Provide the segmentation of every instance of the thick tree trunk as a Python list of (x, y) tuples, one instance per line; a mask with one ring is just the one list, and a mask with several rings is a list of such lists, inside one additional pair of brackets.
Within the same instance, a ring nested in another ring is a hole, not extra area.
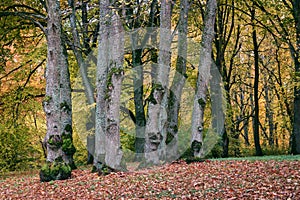
[(46, 96), (43, 103), (45, 114), (46, 112), (47, 124), (47, 132), (44, 141), (44, 145), (47, 151), (47, 162), (43, 168), (41, 169), (40, 176), (41, 181), (47, 181), (61, 179), (68, 179), (71, 175), (71, 169), (75, 167), (73, 159), (73, 155), (75, 152), (75, 148), (72, 141), (72, 114), (71, 91), (67, 58), (67, 54), (63, 43), (61, 25), (59, 0), (49, 0), (48, 3), (47, 40), (48, 48), (47, 55), (46, 80)]
[(113, 6), (107, 0), (103, 1), (100, 1), (100, 33), (98, 53), (97, 72), (97, 92), (96, 115), (95, 151), (94, 166), (97, 171), (101, 172), (105, 164), (111, 169), (116, 170), (120, 170), (124, 167), (122, 165), (121, 167), (122, 155), (120, 140), (120, 121), (119, 117), (120, 105), (120, 100), (122, 81), (124, 73), (123, 69), (124, 49), (124, 31), (119, 16), (114, 11), (109, 10)]
[(100, 22), (98, 46), (97, 66), (96, 79), (96, 88), (97, 92), (96, 96), (96, 116), (95, 123), (96, 121), (95, 130), (95, 145), (94, 162), (94, 166), (97, 170), (101, 170), (102, 165), (105, 164), (105, 159), (106, 129), (107, 125), (106, 121), (107, 115), (107, 107), (106, 98), (108, 98), (106, 94), (107, 84), (107, 77), (109, 62), (109, 38), (108, 32), (109, 28), (108, 24), (110, 23), (109, 20), (110, 15), (109, 14), (109, 0), (100, 1)]
[(192, 118), (192, 123), (191, 132), (192, 130), (191, 148), (195, 157), (203, 157), (205, 153), (203, 147), (203, 139), (204, 123), (203, 119), (204, 115), (204, 109), (206, 105), (206, 99), (207, 89), (210, 77), (210, 69), (212, 62), (211, 54), (212, 52), (212, 43), (214, 36), (214, 27), (216, 12), (217, 4), (216, 0), (208, 0), (206, 7), (206, 17), (204, 21), (204, 29), (202, 35), (202, 40), (200, 52), (200, 61), (198, 69), (198, 76), (197, 81), (196, 92), (194, 100)]
[(186, 64), (187, 54), (187, 32), (188, 22), (189, 0), (181, 0), (180, 3), (180, 14), (178, 28), (178, 52), (176, 64), (176, 71), (170, 90), (168, 101), (168, 123), (166, 140), (167, 150), (166, 149), (167, 157), (167, 161), (171, 161), (178, 158), (178, 121), (182, 91), (185, 83), (186, 75), (186, 68), (187, 62)]
[(106, 150), (105, 163), (110, 167), (117, 170), (121, 170), (125, 166), (121, 166), (122, 156), (121, 146), (120, 141), (120, 119), (119, 119), (121, 87), (124, 74), (123, 64), (124, 56), (124, 32), (122, 24), (118, 15), (114, 11), (112, 14), (110, 31), (109, 34), (109, 50), (110, 54), (109, 61), (109, 65), (107, 81), (107, 116), (106, 139)]
[(160, 20), (160, 29), (159, 52), (158, 59), (157, 80), (154, 84), (151, 92), (151, 96), (149, 100), (148, 111), (148, 117), (146, 125), (145, 136), (145, 158), (147, 164), (160, 164), (159, 157), (165, 157), (165, 147), (167, 115), (167, 105), (168, 85), (171, 53), (170, 49), (171, 45), (171, 7), (172, 1), (163, 0), (161, 1)]

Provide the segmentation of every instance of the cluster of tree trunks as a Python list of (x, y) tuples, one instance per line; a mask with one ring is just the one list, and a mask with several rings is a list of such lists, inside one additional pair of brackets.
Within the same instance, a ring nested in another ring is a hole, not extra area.
[[(136, 8), (132, 1), (121, 4), (117, 1), (100, 0), (99, 21), (90, 39), (87, 23), (88, 1), (80, 4), (83, 29), (78, 31), (75, 0), (68, 0), (69, 12), (68, 16), (72, 39), (68, 38), (62, 27), (62, 13), (59, 0), (48, 0), (47, 4), (41, 1), (47, 13), (46, 24), (31, 19), (45, 33), (47, 40), (46, 92), (43, 105), (47, 120), (47, 131), (43, 143), (46, 154), (47, 164), (41, 171), (41, 181), (70, 178), (70, 170), (76, 167), (72, 158), (75, 151), (72, 135), (72, 108), (70, 78), (66, 44), (73, 51), (83, 82), (87, 103), (96, 107), (90, 109), (91, 116), (86, 125), (87, 130), (95, 129), (95, 135), (89, 139), (90, 152), (94, 155), (93, 165), (99, 171), (106, 165), (115, 170), (121, 170), (125, 168), (122, 162), (123, 155), (120, 142), (120, 101), (122, 81), (124, 76), (125, 29), (132, 31), (130, 39), (131, 66), (136, 71), (133, 79), (134, 91), (134, 111), (130, 113), (135, 124), (135, 147), (137, 160), (144, 160), (146, 164), (158, 164), (178, 158), (178, 137), (180, 104), (187, 73), (187, 41), (189, 8), (191, 3), (198, 4), (203, 18), (201, 47), (191, 123), (191, 139), (190, 144), (193, 156), (202, 158), (208, 153), (204, 133), (204, 115), (209, 92), (211, 97), (212, 121), (213, 132), (219, 133), (218, 140), (223, 147), (223, 156), (228, 156), (229, 138), (237, 141), (243, 131), (244, 144), (249, 145), (249, 122), (251, 117), (256, 155), (263, 155), (260, 138), (261, 132), (267, 138), (270, 146), (274, 145), (277, 125), (274, 121), (271, 105), (271, 98), (274, 94), (270, 92), (269, 79), (264, 78), (264, 94), (266, 109), (266, 121), (269, 125), (269, 133), (262, 127), (260, 117), (260, 92), (262, 68), (267, 69), (267, 65), (261, 57), (261, 45), (264, 39), (259, 37), (258, 26), (262, 26), (272, 36), (278, 35), (275, 40), (276, 45), (283, 42), (288, 46), (293, 63), (294, 83), (298, 83), (300, 74), (300, 0), (282, 1), (282, 3), (291, 14), (296, 33), (290, 33), (286, 24), (281, 22), (280, 16), (272, 15), (266, 8), (266, 3), (259, 1), (248, 2), (226, 1), (226, 5), (215, 0), (206, 0), (205, 9), (201, 2), (180, 1), (180, 10), (177, 28), (178, 32), (176, 72), (170, 84), (172, 28), (172, 10), (175, 2), (167, 0), (158, 1), (154, 0), (149, 3), (149, 18), (143, 20), (136, 16), (142, 15), (142, 7)], [(236, 24), (236, 4), (247, 9), (242, 13), (250, 22), (251, 32), (249, 36), (253, 55), (248, 57), (254, 62), (248, 66), (253, 67), (253, 86), (250, 82), (251, 93), (244, 87), (239, 88), (240, 94), (232, 95), (232, 85), (241, 80), (243, 75), (233, 75), (234, 60), (242, 48), (241, 39), (241, 26)], [(289, 104), (280, 73), (280, 65), (278, 60), (278, 76), (270, 74), (281, 88), (274, 90), (280, 103), (280, 107), (285, 109), (290, 122), (290, 141), (291, 153), (300, 154), (300, 89), (296, 84), (293, 89), (293, 106)], [(145, 48), (151, 55), (151, 91), (149, 97), (145, 100), (144, 89), (144, 64)], [(97, 68), (95, 84), (89, 79), (85, 59), (97, 44), (98, 37), (97, 61), (93, 58)], [(257, 19), (257, 12), (264, 12), (272, 26), (267, 26)], [(148, 30), (142, 39), (135, 30), (141, 27)], [(233, 103), (240, 103), (239, 114), (233, 114)], [(232, 54), (228, 56), (228, 44), (234, 39)], [(146, 44), (149, 40), (155, 48), (149, 49)], [(1, 12), (0, 16), (13, 15), (8, 12)], [(240, 155), (238, 146), (235, 150), (235, 155)], [(250, 109), (245, 109), (247, 103), (251, 104)], [(219, 88), (223, 83), (225, 92)], [(27, 20), (21, 13), (15, 12)], [(226, 103), (221, 102), (225, 97)], [(230, 110), (224, 115), (226, 109)], [(229, 121), (224, 121), (225, 116)], [(88, 42), (92, 39), (92, 45)], [(155, 29), (159, 29), (159, 33)]]

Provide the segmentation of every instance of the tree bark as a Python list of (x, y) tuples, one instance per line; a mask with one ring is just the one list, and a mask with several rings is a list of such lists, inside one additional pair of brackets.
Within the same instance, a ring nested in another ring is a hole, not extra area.
[(120, 140), (120, 121), (119, 117), (120, 105), (120, 100), (122, 81), (124, 73), (123, 69), (124, 49), (124, 31), (119, 17), (115, 11), (109, 9), (113, 7), (113, 3), (109, 3), (109, 0), (100, 1), (100, 25), (97, 70), (97, 76), (96, 80), (97, 88), (96, 113), (96, 123), (95, 146), (94, 166), (100, 173), (104, 165), (105, 165), (114, 170), (120, 170), (124, 168), (121, 166), (122, 154)]
[(164, 145), (166, 137), (167, 107), (168, 84), (170, 67), (171, 51), (170, 52), (171, 44), (171, 7), (172, 1), (166, 0), (161, 0), (160, 19), (160, 29), (159, 50), (158, 61), (157, 78), (156, 82), (154, 82), (148, 107), (148, 117), (146, 125), (145, 136), (145, 158), (147, 164), (160, 164), (160, 156), (163, 158), (165, 154), (165, 145)]
[(206, 16), (204, 22), (204, 29), (202, 35), (202, 39), (200, 51), (200, 61), (198, 69), (198, 76), (197, 80), (196, 93), (194, 98), (192, 118), (192, 122), (191, 133), (192, 131), (191, 147), (194, 157), (203, 157), (205, 153), (203, 147), (203, 139), (204, 123), (203, 119), (204, 115), (204, 109), (206, 105), (206, 101), (207, 89), (210, 77), (210, 68), (212, 63), (212, 59), (211, 55), (212, 51), (212, 43), (214, 36), (214, 27), (217, 5), (217, 0), (208, 0), (206, 7)]
[(47, 181), (61, 179), (68, 179), (71, 175), (71, 169), (76, 167), (73, 160), (73, 155), (75, 152), (75, 148), (72, 141), (72, 110), (71, 95), (70, 78), (68, 68), (67, 53), (63, 41), (63, 37), (61, 25), (60, 10), (60, 5), (58, 0), (48, 0), (48, 7), (47, 30), (46, 36), (48, 48), (47, 53), (46, 82), (46, 95), (43, 104), (46, 115), (47, 123), (47, 132), (44, 141), (44, 145), (47, 151), (46, 165), (41, 169), (40, 176), (41, 181)]
[(109, 25), (109, 0), (100, 0), (100, 23), (98, 45), (97, 67), (96, 78), (96, 92), (97, 90), (96, 99), (96, 116), (95, 123), (96, 121), (95, 130), (95, 145), (94, 162), (94, 166), (97, 170), (101, 170), (101, 166), (105, 163), (105, 152), (106, 136), (105, 138), (107, 123), (106, 124), (107, 112), (106, 92), (107, 84), (107, 77), (109, 62), (109, 45), (108, 40), (109, 34), (108, 32), (109, 28), (108, 23)]
[(107, 90), (106, 94), (107, 106), (107, 116), (106, 139), (106, 150), (105, 163), (110, 167), (116, 170), (121, 170), (126, 166), (121, 166), (122, 156), (123, 154), (121, 149), (120, 138), (120, 123), (119, 114), (120, 108), (120, 99), (122, 84), (124, 73), (123, 65), (124, 55), (124, 32), (122, 24), (119, 16), (116, 12), (112, 11), (111, 23), (111, 27), (109, 29), (109, 65), (107, 81)]

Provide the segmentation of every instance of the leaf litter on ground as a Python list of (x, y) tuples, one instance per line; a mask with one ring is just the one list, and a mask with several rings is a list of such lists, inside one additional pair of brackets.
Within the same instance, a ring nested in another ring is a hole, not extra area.
[(60, 181), (53, 181), (41, 183), (37, 174), (29, 176), (29, 175), (7, 177), (0, 180), (0, 199), (295, 199), (300, 198), (300, 161), (273, 161), (275, 160), (261, 161), (233, 160), (213, 161), (207, 160), (203, 162), (196, 162), (189, 164), (182, 161), (164, 165), (163, 166), (126, 172), (118, 172), (103, 176), (99, 176), (86, 169), (78, 169), (73, 171), (71, 179)]

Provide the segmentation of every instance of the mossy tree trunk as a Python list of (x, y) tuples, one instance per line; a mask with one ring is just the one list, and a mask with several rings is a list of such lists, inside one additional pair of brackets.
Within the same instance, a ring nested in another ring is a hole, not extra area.
[(115, 10), (110, 10), (113, 6), (109, 1), (105, 0), (100, 2), (100, 26), (98, 55), (96, 84), (97, 88), (96, 113), (95, 151), (94, 162), (94, 168), (101, 173), (104, 166), (108, 166), (111, 170), (120, 170), (124, 168), (121, 164), (122, 158), (122, 154), (120, 140), (120, 121), (119, 117), (120, 107), (120, 99), (122, 82), (124, 74), (123, 68), (124, 52), (124, 31), (120, 19)]
[(109, 45), (109, 50), (110, 54), (109, 61), (107, 83), (107, 116), (106, 139), (106, 154), (105, 161), (108, 166), (116, 170), (120, 170), (125, 168), (125, 166), (121, 166), (122, 156), (123, 154), (121, 149), (120, 138), (120, 98), (121, 94), (122, 82), (124, 75), (123, 63), (124, 61), (124, 37), (125, 33), (121, 22), (120, 17), (115, 11), (112, 11), (111, 24), (110, 30)]
[(150, 164), (154, 164), (156, 165), (160, 163), (160, 157), (164, 157), (165, 153), (165, 148), (167, 116), (167, 104), (168, 86), (170, 65), (171, 53), (170, 49), (171, 47), (171, 9), (172, 1), (164, 0), (161, 1), (160, 18), (160, 30), (159, 49), (158, 62), (157, 77), (155, 82), (154, 82), (149, 100), (148, 111), (148, 118), (146, 123), (145, 138), (145, 157), (147, 165)]
[(43, 104), (46, 115), (47, 123), (47, 132), (43, 143), (47, 151), (47, 162), (40, 172), (40, 177), (41, 181), (48, 181), (52, 180), (65, 179), (71, 177), (71, 169), (75, 168), (73, 159), (73, 155), (75, 152), (75, 148), (72, 141), (72, 110), (71, 95), (70, 78), (68, 68), (67, 55), (65, 47), (63, 42), (60, 13), (60, 5), (58, 0), (48, 0), (48, 7), (47, 30), (46, 32), (48, 49), (47, 53), (46, 82), (46, 95)]
[(100, 1), (100, 25), (98, 43), (97, 69), (96, 76), (96, 92), (97, 90), (96, 99), (96, 116), (95, 123), (96, 121), (95, 130), (95, 143), (94, 162), (94, 166), (96, 170), (100, 170), (101, 166), (105, 163), (105, 132), (107, 124), (106, 123), (107, 112), (106, 107), (106, 94), (107, 78), (108, 60), (109, 54), (108, 43), (109, 17), (109, 0)]
[(206, 105), (206, 101), (207, 89), (209, 81), (210, 75), (210, 68), (212, 64), (212, 59), (211, 55), (212, 51), (212, 42), (214, 38), (214, 27), (216, 12), (217, 4), (217, 0), (208, 0), (206, 6), (206, 13), (204, 21), (204, 29), (202, 35), (202, 40), (200, 50), (200, 61), (198, 69), (198, 73), (196, 89), (196, 93), (194, 99), (193, 109), (192, 116), (192, 122), (191, 133), (192, 131), (191, 147), (194, 156), (199, 158), (204, 156), (203, 144), (203, 140), (204, 120), (203, 121), (204, 113), (204, 109)]

